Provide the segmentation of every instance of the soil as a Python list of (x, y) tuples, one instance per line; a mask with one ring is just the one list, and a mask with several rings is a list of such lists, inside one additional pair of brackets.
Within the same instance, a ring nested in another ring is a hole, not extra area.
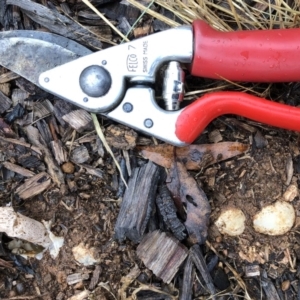
[[(136, 253), (137, 245), (127, 240), (121, 243), (114, 238), (114, 229), (124, 190), (120, 193), (120, 179), (115, 165), (109, 154), (104, 151), (100, 153), (94, 131), (89, 129), (63, 139), (62, 130), (58, 138), (62, 140), (64, 148), (68, 150), (73, 147), (85, 146), (90, 158), (84, 163), (101, 170), (101, 175), (93, 175), (81, 164), (72, 163), (75, 171), (63, 173), (64, 180), (72, 184), (60, 187), (54, 183), (40, 194), (25, 200), (20, 199), (15, 191), (18, 186), (25, 182), (25, 178), (2, 167), (0, 187), (0, 206), (12, 205), (16, 211), (37, 221), (52, 220), (51, 230), (56, 236), (64, 237), (64, 244), (56, 258), (52, 258), (46, 251), (41, 260), (31, 256), (25, 259), (7, 249), (7, 243), (12, 239), (2, 233), (0, 243), (0, 299), (102, 299), (128, 299), (136, 292), (137, 299), (178, 299), (182, 283), (183, 265), (170, 285), (165, 284), (143, 265)], [(211, 132), (218, 132), (221, 141), (241, 142), (250, 145), (250, 150), (246, 153), (202, 169), (198, 172), (190, 172), (207, 196), (212, 209), (207, 242), (202, 248), (207, 264), (210, 268), (214, 283), (225, 299), (234, 299), (245, 296), (245, 288), (252, 299), (271, 299), (268, 295), (265, 282), (271, 282), (280, 299), (298, 299), (299, 280), (300, 236), (298, 229), (300, 222), (300, 208), (299, 195), (290, 201), (296, 212), (296, 220), (292, 229), (286, 234), (279, 236), (270, 236), (258, 233), (253, 228), (252, 222), (254, 215), (264, 207), (282, 199), (285, 192), (292, 183), (298, 187), (300, 172), (299, 134), (292, 132), (273, 128), (237, 117), (225, 116), (212, 122), (196, 143), (212, 143)], [(214, 223), (220, 213), (229, 207), (241, 208), (246, 217), (246, 230), (236, 238), (220, 234)], [(0, 160), (20, 164), (20, 157), (34, 156), (33, 150), (0, 139)], [(297, 105), (298, 86), (291, 92), (290, 85), (273, 85), (267, 89), (269, 98), (286, 100), (284, 96), (289, 95), (289, 104)], [(92, 251), (97, 262), (89, 266), (84, 266), (75, 260), (72, 249), (80, 244)], [(209, 299), (208, 295), (201, 285), (201, 280), (194, 275), (193, 290), (195, 299)], [(28, 138), (15, 120), (9, 126), (11, 136), (28, 142)], [(48, 169), (43, 159), (38, 156), (37, 165), (27, 168), (37, 173)], [(128, 152), (133, 166), (143, 161), (137, 150), (134, 148)], [(137, 144), (154, 143), (151, 139), (138, 134)], [(119, 161), (123, 157), (124, 151), (112, 148)], [(77, 274), (81, 279), (74, 283), (68, 283), (73, 274)], [(114, 123), (104, 119), (102, 124), (104, 128)], [(1, 137), (9, 136), (1, 124)], [(87, 135), (92, 137), (81, 143), (79, 138)], [(258, 270), (254, 276), (250, 274), (249, 267)], [(15, 81), (11, 81), (10, 91), (17, 87)], [(130, 276), (138, 267), (138, 271), (131, 281)], [(47, 124), (51, 124), (51, 116), (45, 118)], [(85, 291), (90, 291), (89, 296), (80, 296)], [(239, 274), (246, 287), (240, 283)], [(7, 110), (1, 116), (6, 117)], [(162, 290), (164, 294), (155, 293)], [(71, 298), (76, 294), (79, 298)], [(222, 83), (215, 83), (215, 87)]]
[[(30, 199), (14, 203), (15, 209), (23, 214), (36, 220), (53, 220), (51, 230), (55, 235), (64, 237), (65, 241), (58, 257), (53, 260), (47, 251), (41, 260), (31, 258), (21, 263), (21, 269), (15, 266), (11, 269), (2, 268), (1, 281), (1, 298), (15, 297), (19, 295), (35, 296), (29, 299), (52, 299), (66, 299), (85, 289), (89, 289), (95, 266), (85, 267), (75, 261), (72, 251), (73, 247), (82, 243), (88, 248), (93, 248), (99, 261), (100, 271), (98, 282), (103, 284), (109, 291), (102, 287), (93, 290), (94, 299), (115, 299), (122, 284), (121, 278), (127, 275), (137, 265), (141, 268), (140, 283), (135, 282), (128, 291), (128, 295), (142, 283), (164, 285), (157, 279), (149, 279), (153, 277), (136, 256), (136, 246), (129, 242), (119, 243), (114, 240), (114, 226), (119, 210), (119, 202), (116, 196), (116, 190), (113, 183), (116, 172), (109, 156), (105, 156), (102, 167), (105, 176), (101, 179), (90, 175), (80, 168), (76, 167), (75, 174), (65, 176), (76, 181), (77, 190), (73, 192), (69, 191), (63, 195), (58, 187), (53, 186), (42, 194)], [(298, 212), (294, 228), (287, 235), (271, 237), (253, 231), (252, 218), (261, 208), (281, 198), (290, 183), (298, 184), (298, 134), (261, 126), (252, 122), (250, 126), (260, 132), (259, 142), (264, 145), (258, 149), (253, 134), (239, 128), (224, 128), (224, 123), (217, 120), (209, 127), (220, 130), (225, 141), (252, 142), (251, 150), (246, 154), (209, 167), (194, 175), (208, 197), (212, 208), (208, 239), (210, 243), (226, 261), (233, 265), (239, 273), (244, 274), (246, 266), (256, 264), (268, 273), (270, 277), (281, 284), (287, 280), (295, 281), (299, 248), (299, 234), (297, 228), (299, 221)], [(237, 237), (224, 236), (219, 233), (214, 224), (215, 218), (228, 206), (233, 206), (241, 209), (247, 217), (246, 228), (243, 234)], [(12, 197), (16, 178), (2, 184), (1, 206), (7, 205)], [(68, 285), (66, 277), (75, 273), (81, 273), (86, 279), (76, 284)], [(287, 166), (293, 157), (293, 175), (287, 183), (289, 170)], [(297, 213), (300, 209), (297, 196), (292, 202)], [(20, 154), (16, 148), (10, 148), (11, 158)], [(252, 278), (243, 277), (251, 292)], [(22, 269), (23, 264), (33, 270), (33, 276)], [(4, 157), (8, 152), (6, 146), (2, 144), (1, 153)], [(296, 295), (291, 285), (289, 293)], [(232, 287), (236, 284), (235, 280), (230, 279)], [(201, 139), (208, 139), (209, 131)], [(226, 272), (230, 271), (220, 262)], [(243, 120), (241, 124), (250, 124)], [(209, 246), (205, 251), (209, 254)]]

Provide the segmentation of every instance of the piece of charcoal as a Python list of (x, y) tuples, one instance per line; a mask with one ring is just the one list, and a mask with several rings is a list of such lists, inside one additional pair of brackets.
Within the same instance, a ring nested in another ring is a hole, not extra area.
[(207, 263), (207, 267), (209, 271), (210, 272), (214, 271), (213, 270), (216, 266), (219, 260), (219, 257), (215, 254), (211, 254), (213, 255), (207, 255), (206, 259)]
[(26, 155), (22, 156), (20, 156), (16, 159), (18, 159), (18, 164), (22, 165), (25, 168), (29, 168), (27, 169), (34, 168), (35, 168), (41, 165), (42, 162), (35, 156), (31, 155), (30, 156)]
[(129, 33), (127, 32), (130, 32), (131, 28), (131, 26), (127, 20), (126, 17), (121, 17), (119, 21), (118, 29), (125, 35)]
[(157, 166), (150, 161), (148, 163), (141, 167), (134, 170), (133, 174), (128, 183), (128, 187), (125, 192), (115, 227), (115, 236), (119, 241), (123, 241), (126, 237), (136, 243), (140, 242), (144, 234), (155, 203), (155, 195), (161, 171), (161, 167)]
[(230, 283), (227, 275), (223, 269), (219, 267), (213, 272), (213, 282), (216, 287), (221, 291), (226, 290), (230, 285)]
[(14, 264), (17, 268), (19, 270), (22, 272), (33, 275), (35, 274), (33, 269), (28, 266), (27, 263), (26, 259), (18, 255), (15, 255), (11, 253), (9, 253), (8, 256), (13, 262)]
[(55, 102), (53, 108), (53, 112), (60, 125), (64, 127), (67, 127), (67, 123), (63, 120), (63, 116), (78, 108), (75, 107), (75, 106), (68, 102), (60, 99), (55, 99)]
[[(124, 192), (126, 187), (124, 182), (120, 175), (119, 177), (118, 188), (116, 196), (118, 198), (123, 196)], [(126, 182), (127, 182), (128, 176), (128, 174), (126, 166), (126, 162), (124, 158), (122, 157), (120, 161), (120, 166), (123, 177)]]
[(294, 169), (296, 173), (300, 173), (300, 155), (298, 155), (294, 158), (293, 165)]
[(195, 243), (190, 249), (190, 253), (193, 261), (196, 267), (200, 273), (205, 283), (207, 290), (211, 295), (211, 299), (216, 299), (216, 289), (213, 282), (212, 278), (209, 272), (201, 250), (199, 245)]
[(4, 286), (6, 290), (11, 290), (13, 286), (13, 278), (9, 276), (5, 276), (4, 282)]
[[(157, 19), (156, 18), (153, 22), (153, 27), (154, 31), (161, 31), (165, 30), (170, 29), (170, 25), (169, 25), (162, 21)], [(160, 9), (160, 14), (165, 16), (170, 19), (175, 21), (178, 23), (182, 24), (182, 20), (177, 17), (176, 16), (174, 13), (162, 7)]]
[(128, 5), (122, 1), (123, 2), (120, 2), (110, 3), (101, 8), (101, 12), (105, 14), (105, 16), (111, 19), (116, 21), (121, 19), (122, 17), (126, 18), (130, 25), (133, 25), (140, 15), (140, 10), (132, 5)]
[(0, 256), (6, 256), (6, 252), (3, 245), (3, 240), (2, 239), (3, 233), (0, 232)]
[(189, 255), (185, 263), (184, 270), (183, 279), (183, 283), (182, 288), (180, 291), (180, 300), (191, 300), (192, 298), (192, 294), (193, 280), (192, 276), (193, 270), (193, 262), (191, 256), (192, 255)]
[(266, 271), (264, 269), (262, 272), (261, 280), (261, 284), (264, 291), (268, 298), (269, 299), (277, 300), (281, 300), (275, 287), (271, 280), (269, 279)]
[(6, 12), (7, 9), (6, 0), (2, 0), (1, 2), (0, 0), (0, 22), (2, 25), (3, 26), (4, 26), (3, 21), (4, 23), (4, 16)]
[(12, 15), (12, 7), (7, 5), (6, 0), (1, 0), (0, 3), (0, 23), (2, 26), (4, 30), (10, 30), (12, 27), (13, 20)]
[(17, 86), (21, 89), (25, 91), (31, 95), (35, 94), (36, 92), (37, 86), (34, 85), (34, 84), (22, 77), (18, 77), (15, 82)]
[(161, 185), (159, 188), (159, 194), (156, 198), (156, 203), (160, 213), (162, 216), (165, 223), (167, 227), (174, 235), (180, 241), (186, 238), (186, 231), (185, 227), (178, 218), (176, 213), (177, 211), (174, 202), (168, 189), (166, 185)]
[(246, 280), (245, 279), (245, 284), (250, 297), (252, 298), (250, 299), (261, 299), (262, 297), (262, 288), (260, 284), (260, 279), (251, 278)]
[(171, 296), (169, 296), (162, 292), (163, 293), (154, 292), (156, 291), (146, 290), (142, 290), (136, 294), (136, 299), (139, 300), (171, 300), (175, 298), (170, 295)]
[(264, 137), (260, 131), (257, 131), (254, 137), (254, 140), (256, 148), (259, 149), (265, 148), (268, 144), (268, 140)]
[[(119, 2), (121, 1), (117, 0), (93, 0), (92, 3), (95, 7), (99, 7), (100, 11), (102, 11), (102, 5), (107, 5), (108, 3)], [(75, 1), (77, 2), (75, 8), (78, 12), (87, 8), (86, 4), (85, 4), (81, 1)]]
[(36, 124), (39, 131), (41, 135), (45, 142), (49, 145), (50, 143), (53, 139), (48, 125), (44, 119), (42, 119), (38, 121), (37, 120)]
[(18, 104), (13, 108), (14, 109), (7, 114), (6, 114), (5, 118), (6, 122), (10, 124), (17, 119), (18, 119), (22, 118), (25, 112), (25, 111), (24, 107), (20, 104)]

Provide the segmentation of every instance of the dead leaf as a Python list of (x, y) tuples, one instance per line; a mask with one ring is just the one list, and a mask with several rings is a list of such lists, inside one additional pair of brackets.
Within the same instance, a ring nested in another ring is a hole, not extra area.
[(134, 32), (134, 37), (137, 38), (142, 37), (148, 35), (153, 32), (153, 28), (152, 28), (151, 24), (146, 24), (145, 26), (141, 27), (135, 28), (133, 32)]
[(184, 147), (175, 147), (171, 145), (167, 144), (154, 145), (152, 146), (139, 147), (140, 153), (143, 157), (152, 161), (166, 168), (170, 168), (175, 158), (176, 158), (184, 162), (185, 167), (189, 170), (199, 170), (203, 168), (213, 164), (233, 157), (241, 154), (245, 152), (249, 149), (249, 145), (236, 142), (224, 142), (220, 143), (210, 144), (195, 145), (191, 145)]
[(138, 136), (136, 132), (123, 126), (110, 125), (106, 130), (105, 133), (106, 140), (109, 145), (119, 149), (127, 150), (132, 149), (136, 146), (136, 141)]
[(13, 264), (14, 263), (10, 262), (4, 260), (0, 258), (0, 266), (6, 268), (14, 270), (12, 269), (14, 269)]
[(138, 265), (135, 265), (127, 275), (122, 277), (121, 280), (122, 285), (118, 291), (118, 296), (119, 296), (121, 300), (126, 300), (127, 298), (127, 294), (126, 292), (129, 287), (136, 278), (140, 275), (141, 271)]
[(183, 163), (176, 161), (171, 167), (168, 182), (168, 187), (172, 194), (175, 202), (175, 204), (181, 213), (183, 212), (182, 206), (184, 205), (186, 208), (186, 220), (184, 223), (188, 232), (191, 243), (194, 244), (198, 243), (202, 244), (206, 241), (208, 225), (211, 209), (208, 200), (203, 190), (199, 187), (197, 183), (192, 176), (189, 175)]
[(4, 136), (9, 137), (15, 137), (15, 133), (14, 132), (11, 128), (3, 119), (4, 118), (0, 118), (0, 132), (4, 134)]

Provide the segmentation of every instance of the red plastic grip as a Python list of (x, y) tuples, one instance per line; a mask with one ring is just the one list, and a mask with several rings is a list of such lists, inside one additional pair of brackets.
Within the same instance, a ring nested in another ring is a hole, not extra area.
[(225, 114), (235, 114), (263, 123), (282, 128), (291, 130), (300, 131), (300, 108), (298, 108), (271, 101), (240, 92), (216, 92), (214, 93), (208, 94), (198, 99), (190, 105), (183, 109), (176, 122), (176, 135), (181, 141), (189, 144), (193, 142), (213, 119)]
[(283, 82), (300, 81), (300, 29), (251, 30), (228, 32), (220, 32), (215, 30), (203, 21), (198, 20), (193, 23), (194, 39), (194, 55), (191, 67), (191, 72), (194, 76), (198, 76), (219, 79), (227, 79), (233, 81), (277, 82)]

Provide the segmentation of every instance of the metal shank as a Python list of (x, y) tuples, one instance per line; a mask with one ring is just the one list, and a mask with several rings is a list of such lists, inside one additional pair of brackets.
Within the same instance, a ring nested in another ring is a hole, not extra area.
[[(122, 100), (126, 91), (126, 81), (133, 83), (154, 83), (157, 70), (163, 63), (170, 61), (177, 61), (183, 63), (191, 63), (193, 52), (193, 35), (191, 26), (183, 26), (155, 34), (91, 54), (71, 62), (42, 73), (39, 79), (39, 84), (48, 91), (89, 111), (97, 113), (108, 112), (118, 105)], [(88, 96), (80, 87), (79, 79), (82, 72), (86, 67), (97, 65), (104, 69), (109, 73), (112, 80), (110, 88), (106, 94), (100, 97), (96, 97)]]
[(153, 88), (137, 87), (128, 89), (122, 102), (112, 111), (105, 115), (109, 118), (151, 136), (153, 136), (159, 139), (177, 146), (184, 146), (186, 143), (178, 139), (175, 133), (175, 124), (182, 110), (174, 111), (166, 111), (159, 107), (155, 101)]

